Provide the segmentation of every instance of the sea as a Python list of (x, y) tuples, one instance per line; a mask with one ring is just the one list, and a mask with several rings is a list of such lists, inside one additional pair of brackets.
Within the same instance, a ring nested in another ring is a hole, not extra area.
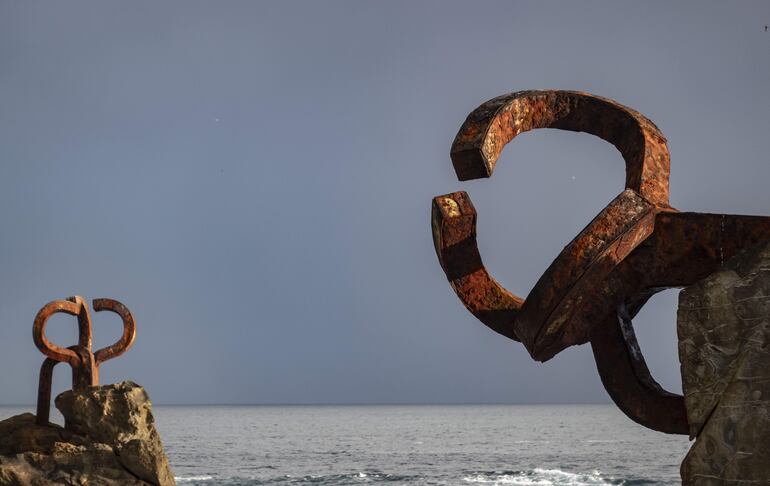
[[(687, 438), (654, 432), (633, 423), (612, 405), (353, 405), (349, 406), (156, 406), (153, 413), (178, 484), (187, 486), (322, 485), (507, 485), (680, 485), (679, 466), (690, 444)], [(0, 420), (31, 409), (0, 407)]]

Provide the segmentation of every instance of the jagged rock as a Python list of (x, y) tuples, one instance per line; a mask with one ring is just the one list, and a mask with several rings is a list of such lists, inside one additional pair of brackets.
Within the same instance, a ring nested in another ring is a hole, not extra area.
[(0, 422), (0, 485), (37, 486), (58, 484), (69, 485), (96, 484), (108, 486), (127, 485), (146, 485), (166, 486), (175, 484), (160, 438), (155, 428), (149, 399), (143, 388), (131, 382), (123, 382), (118, 384), (91, 388), (81, 392), (67, 391), (58, 396), (54, 402), (65, 418), (66, 429), (52, 423), (47, 426), (36, 425), (34, 414), (22, 414)]
[(55, 404), (65, 418), (67, 429), (77, 434), (89, 436), (95, 442), (110, 444), (114, 449), (121, 464), (137, 477), (153, 484), (166, 485), (174, 482), (159, 436), (154, 426), (154, 419), (151, 412), (151, 403), (144, 389), (131, 382), (124, 382), (113, 385), (102, 387), (79, 393), (70, 391), (63, 393), (56, 398)]
[(691, 437), (697, 439), (682, 464), (681, 472), (684, 485), (727, 485), (770, 484), (770, 347), (770, 245), (740, 255), (725, 264), (723, 270), (680, 292), (678, 318), (679, 351), (685, 400)]

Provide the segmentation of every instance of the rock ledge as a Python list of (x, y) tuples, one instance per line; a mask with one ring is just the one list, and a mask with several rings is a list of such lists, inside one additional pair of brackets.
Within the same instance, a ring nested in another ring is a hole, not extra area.
[(56, 397), (55, 404), (65, 418), (65, 428), (52, 424), (40, 426), (35, 423), (35, 416), (30, 413), (21, 414), (0, 422), (0, 485), (29, 486), (98, 484), (108, 486), (118, 485), (167, 486), (175, 484), (159, 435), (155, 429), (149, 397), (143, 388), (131, 382), (127, 381), (112, 385), (93, 387), (81, 392), (67, 391)]

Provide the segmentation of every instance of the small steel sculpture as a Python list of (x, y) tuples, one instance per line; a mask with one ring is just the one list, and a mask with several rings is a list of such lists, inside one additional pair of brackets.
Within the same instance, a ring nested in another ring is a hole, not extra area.
[[(45, 305), (36, 315), (33, 328), (33, 338), (36, 346), (47, 358), (41, 366), (39, 384), (37, 408), (37, 424), (48, 425), (49, 418), (53, 367), (60, 362), (66, 362), (72, 367), (72, 389), (79, 391), (99, 384), (99, 365), (103, 362), (121, 355), (131, 347), (135, 339), (136, 333), (135, 323), (132, 315), (126, 306), (115, 300), (102, 298), (93, 300), (94, 311), (109, 311), (119, 314), (123, 323), (123, 332), (121, 338), (114, 344), (92, 353), (92, 326), (90, 313), (86, 302), (80, 295), (63, 300), (56, 300)], [(45, 329), (48, 320), (54, 313), (64, 313), (77, 316), (79, 333), (78, 345), (63, 348), (52, 343), (46, 338)]]
[(459, 181), (490, 177), (503, 147), (520, 133), (538, 128), (553, 128), (593, 134), (615, 145), (626, 162), (626, 188), (561, 251), (524, 300), (508, 291), (492, 278), (483, 264), (476, 243), (476, 211), (465, 191), (435, 197), (432, 204), (432, 225), (434, 244), (440, 264), (458, 297), (476, 318), (498, 333), (522, 343), (535, 360), (546, 361), (569, 346), (590, 342), (603, 385), (619, 408), (633, 420), (649, 428), (667, 433), (688, 434), (688, 426), (683, 397), (664, 390), (651, 376), (635, 338), (632, 320), (653, 294), (666, 289), (688, 286), (718, 270), (723, 263), (740, 251), (770, 240), (770, 217), (677, 212), (669, 203), (669, 156), (665, 137), (652, 122), (637, 112), (610, 100), (579, 91), (521, 91), (491, 99), (472, 112), (460, 129), (451, 148), (451, 158)]

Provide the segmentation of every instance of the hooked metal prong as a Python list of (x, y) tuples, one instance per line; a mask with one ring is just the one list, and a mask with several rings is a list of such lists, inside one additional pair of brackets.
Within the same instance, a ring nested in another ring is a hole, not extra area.
[(123, 328), (123, 332), (121, 337), (117, 342), (110, 346), (99, 350), (94, 353), (95, 360), (97, 365), (105, 361), (121, 355), (131, 348), (136, 338), (136, 328), (133, 316), (126, 306), (116, 300), (105, 298), (93, 299), (93, 307), (96, 312), (109, 311), (118, 314), (122, 320)]
[(70, 349), (65, 349), (50, 342), (45, 335), (45, 328), (50, 317), (56, 313), (64, 313), (79, 317), (79, 344), (85, 341), (90, 345), (90, 323), (87, 319), (88, 316), (87, 311), (84, 315), (82, 309), (84, 306), (82, 298), (76, 296), (65, 300), (58, 300), (50, 302), (40, 309), (35, 318), (33, 326), (33, 340), (38, 349), (46, 356), (57, 361), (66, 362), (73, 366), (77, 364), (79, 359), (76, 353)]
[(614, 145), (621, 153), (626, 163), (626, 188), (633, 190), (657, 206), (669, 207), (669, 182), (670, 160), (666, 139), (654, 123), (636, 111), (612, 100), (583, 92), (558, 90), (530, 90), (511, 93), (494, 98), (484, 103), (469, 114), (456, 136), (450, 154), (459, 181), (490, 177), (505, 145), (521, 133), (539, 128), (552, 128), (593, 134)]
[(524, 300), (508, 291), (494, 279), (490, 275), (484, 266), (479, 253), (476, 240), (476, 212), (468, 195), (464, 191), (435, 197), (432, 206), (432, 222), (434, 245), (440, 263), (452, 287), (464, 305), (474, 316), (491, 329), (515, 341), (520, 341), (513, 329), (514, 320)]

